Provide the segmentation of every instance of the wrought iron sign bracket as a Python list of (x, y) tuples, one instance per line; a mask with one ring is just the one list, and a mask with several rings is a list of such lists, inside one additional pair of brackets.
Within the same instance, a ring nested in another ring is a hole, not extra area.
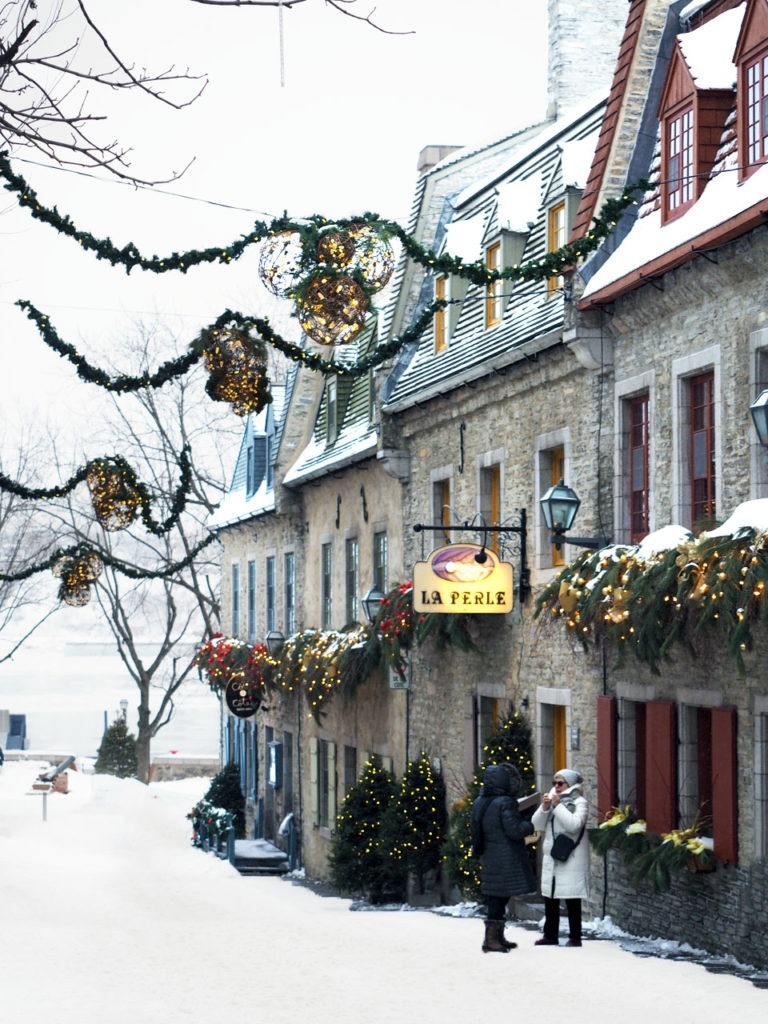
[(523, 603), (530, 592), (530, 572), (527, 565), (527, 546), (526, 542), (527, 516), (525, 508), (520, 508), (519, 513), (519, 521), (517, 525), (480, 525), (466, 521), (461, 524), (413, 524), (413, 530), (418, 533), (428, 531), (446, 534), (450, 532), (468, 532), (483, 535), (482, 548), (486, 547), (488, 534), (516, 534), (519, 538), (519, 549), (520, 562), (517, 589), (519, 602)]

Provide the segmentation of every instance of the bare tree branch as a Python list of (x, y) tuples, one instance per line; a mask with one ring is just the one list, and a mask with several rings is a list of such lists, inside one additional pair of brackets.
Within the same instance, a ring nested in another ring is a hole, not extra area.
[(90, 90), (96, 89), (96, 95), (112, 91), (135, 90), (178, 111), (196, 101), (208, 83), (204, 77), (170, 67), (160, 72), (149, 72), (123, 60), (92, 17), (85, 0), (51, 0), (47, 17), (41, 17), (39, 0), (7, 0), (0, 8), (0, 142), (11, 148), (34, 148), (56, 164), (106, 170), (120, 179), (147, 185), (176, 180), (184, 171), (151, 180), (137, 176), (130, 169), (130, 148), (114, 139), (104, 139), (95, 131), (108, 117), (93, 108)]
[[(397, 30), (387, 29), (372, 20), (377, 8), (373, 7), (367, 15), (357, 13), (350, 8), (360, 2), (358, 0), (323, 0), (326, 5), (347, 16), (364, 22), (376, 30), (385, 34), (398, 35), (413, 34), (413, 30)], [(190, 0), (190, 2), (212, 6), (259, 7), (282, 7), (285, 11), (306, 2), (306, 0)]]

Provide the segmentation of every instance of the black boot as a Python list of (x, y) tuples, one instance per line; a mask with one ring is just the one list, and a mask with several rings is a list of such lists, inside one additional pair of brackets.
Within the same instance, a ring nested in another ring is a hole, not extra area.
[(503, 935), (504, 922), (497, 920), (489, 920), (485, 922), (485, 935), (482, 947), (483, 952), (495, 951), (500, 952), (507, 953), (511, 947), (506, 944)]
[(502, 942), (508, 950), (511, 949), (517, 948), (517, 943), (507, 940), (505, 936), (504, 931), (505, 922), (502, 922), (501, 931), (500, 937)]

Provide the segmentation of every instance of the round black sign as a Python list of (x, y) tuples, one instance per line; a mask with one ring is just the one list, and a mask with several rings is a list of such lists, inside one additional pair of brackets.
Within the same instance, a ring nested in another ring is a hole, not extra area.
[(230, 681), (225, 690), (225, 697), (227, 706), (231, 713), (239, 718), (247, 718), (255, 714), (261, 702), (259, 689), (241, 679), (235, 679)]

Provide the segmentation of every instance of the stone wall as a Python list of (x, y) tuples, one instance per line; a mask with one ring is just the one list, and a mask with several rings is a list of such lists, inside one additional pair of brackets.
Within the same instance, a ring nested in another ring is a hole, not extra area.
[(713, 873), (681, 872), (673, 878), (670, 892), (657, 894), (647, 884), (639, 888), (631, 882), (626, 867), (614, 853), (608, 855), (607, 879), (605, 883), (600, 860), (593, 872), (593, 892), (589, 907), (596, 916), (609, 915), (615, 924), (632, 935), (663, 937), (720, 955), (734, 957), (737, 961), (764, 969), (768, 968), (768, 952), (765, 945), (765, 936), (768, 932), (768, 905), (762, 896), (768, 889), (768, 867), (764, 860), (744, 868), (719, 865)]

